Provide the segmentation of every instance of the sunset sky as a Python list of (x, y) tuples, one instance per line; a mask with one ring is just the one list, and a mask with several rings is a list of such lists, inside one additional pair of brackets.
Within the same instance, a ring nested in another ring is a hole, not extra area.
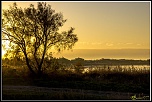
[[(62, 26), (61, 30), (67, 30), (71, 27), (74, 27), (75, 29), (74, 33), (78, 36), (79, 40), (74, 47), (74, 49), (150, 49), (150, 2), (92, 2), (48, 2), (47, 0), (47, 4), (50, 4), (55, 11), (63, 13), (64, 18), (68, 20), (67, 21), (63, 27)], [(17, 2), (18, 6), (19, 6), (23, 8), (28, 7), (31, 3), (35, 5), (36, 8), (37, 2), (31, 2), (27, 1), (25, 2)], [(2, 2), (2, 9), (5, 9), (9, 8), (9, 5), (12, 5), (12, 2)]]

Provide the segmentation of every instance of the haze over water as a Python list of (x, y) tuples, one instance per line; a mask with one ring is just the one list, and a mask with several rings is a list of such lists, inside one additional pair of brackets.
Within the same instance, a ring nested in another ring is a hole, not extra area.
[(104, 58), (113, 59), (135, 59), (139, 60), (137, 59), (141, 60), (139, 59), (143, 60), (150, 59), (150, 50), (148, 49), (73, 49), (73, 51), (64, 51), (60, 53), (53, 53), (53, 56), (56, 57), (64, 57), (68, 59), (72, 59), (80, 57), (81, 58), (93, 60), (94, 59), (100, 59)]

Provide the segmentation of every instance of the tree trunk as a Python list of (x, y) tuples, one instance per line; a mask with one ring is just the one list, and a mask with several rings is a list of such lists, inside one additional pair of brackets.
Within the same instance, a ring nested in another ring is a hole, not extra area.
[(41, 61), (38, 67), (38, 76), (40, 76), (41, 78), (42, 72), (42, 65), (44, 61), (44, 57), (46, 52), (46, 48), (44, 48), (44, 50)]
[[(42, 64), (43, 66), (44, 59), (46, 52), (46, 47), (47, 43), (45, 41), (43, 53), (38, 69), (38, 75), (42, 76), (40, 75), (42, 75)], [(44, 40), (47, 41), (47, 39)], [(44, 33), (45, 33), (45, 32), (44, 31)]]
[(26, 61), (26, 63), (30, 71), (33, 75), (37, 75), (36, 74), (32, 68), (31, 67), (29, 63), (29, 60), (26, 53), (24, 53)]

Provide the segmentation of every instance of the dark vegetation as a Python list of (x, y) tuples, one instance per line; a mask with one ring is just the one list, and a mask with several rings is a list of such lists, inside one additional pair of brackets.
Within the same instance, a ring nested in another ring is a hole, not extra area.
[[(62, 64), (60, 63), (61, 59), (60, 59), (53, 58), (45, 62), (45, 64), (50, 64), (51, 62), (51, 66), (47, 69), (43, 73), (42, 77), (35, 77), (29, 73), (30, 72), (26, 69), (26, 65), (23, 64), (22, 60), (15, 61), (15, 59), (3, 59), (2, 62), (3, 66), (2, 67), (2, 72), (3, 78), (2, 76), (3, 81), (2, 85), (32, 85), (41, 87), (60, 88), (66, 88), (77, 89), (86, 90), (107, 91), (122, 92), (133, 93), (142, 94), (146, 95), (150, 95), (150, 69), (148, 70), (139, 70), (130, 68), (130, 69), (122, 71), (121, 66), (121, 64), (118, 69), (118, 67), (112, 70), (108, 69), (108, 67), (104, 68), (97, 68), (93, 71), (91, 67), (88, 72), (83, 72), (85, 68), (84, 68), (82, 63), (76, 59), (71, 61), (73, 61), (73, 62), (70, 67), (68, 64), (67, 64), (62, 62)], [(97, 99), (111, 99), (106, 96), (103, 98), (104, 97), (96, 98)], [(70, 99), (69, 97), (65, 96), (65, 99)], [(87, 99), (82, 97), (79, 99)], [(89, 99), (90, 96), (85, 96)], [(93, 98), (91, 98), (91, 99), (95, 99)]]
[(58, 59), (57, 60), (61, 63), (71, 64), (72, 62), (72, 64), (79, 61), (80, 62), (85, 66), (94, 65), (150, 65), (150, 59), (144, 60), (140, 60), (126, 59), (107, 59), (101, 58), (103, 59), (90, 60), (86, 60), (82, 58), (77, 58), (70, 60), (63, 57)]

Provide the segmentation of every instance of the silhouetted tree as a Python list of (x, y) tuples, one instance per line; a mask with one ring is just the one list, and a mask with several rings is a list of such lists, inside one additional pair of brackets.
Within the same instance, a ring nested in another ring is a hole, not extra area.
[(49, 53), (49, 49), (53, 46), (58, 51), (62, 51), (67, 49), (71, 49), (78, 40), (76, 34), (73, 34), (74, 28), (71, 27), (69, 31), (64, 31), (60, 33), (59, 32), (59, 28), (63, 26), (63, 25), (66, 21), (63, 17), (62, 13), (56, 13), (54, 12), (56, 11), (51, 9), (51, 5), (48, 5), (45, 3), (38, 2), (37, 7), (36, 9), (31, 3), (30, 7), (22, 9), (21, 7), (19, 8), (15, 2), (12, 7), (11, 5), (10, 8), (6, 10), (3, 10), (2, 15), (2, 29), (3, 33), (2, 40), (9, 40), (10, 42), (10, 47), (12, 48), (11, 50), (23, 55), (27, 65), (29, 69), (32, 74), (40, 76), (42, 73), (43, 63), (47, 53)]
[(58, 61), (58, 62), (62, 64), (67, 64), (65, 65), (70, 64), (70, 60), (66, 58), (62, 57), (63, 58), (59, 58)]

